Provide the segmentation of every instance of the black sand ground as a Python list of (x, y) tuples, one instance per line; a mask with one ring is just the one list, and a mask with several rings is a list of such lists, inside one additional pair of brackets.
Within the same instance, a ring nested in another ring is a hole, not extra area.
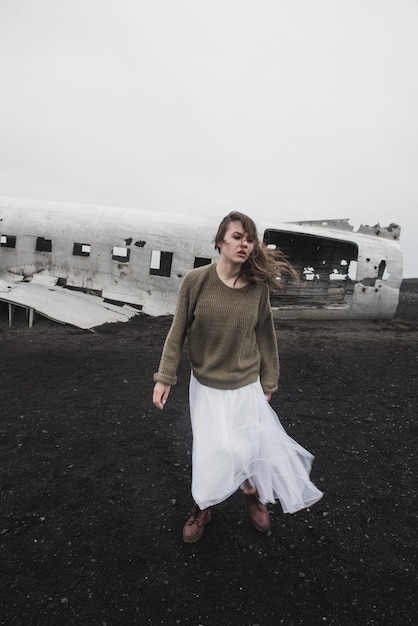
[(233, 625), (362, 625), (399, 626), (418, 623), (417, 522), (418, 279), (404, 280), (397, 317), (393, 322), (277, 322), (282, 368), (281, 386), (271, 402), (289, 433), (316, 456), (312, 477), (326, 495), (312, 510), (284, 516), (279, 506), (271, 507), (272, 535), (263, 537), (251, 527), (238, 493), (214, 509), (213, 519), (199, 544), (184, 545), (180, 533), (190, 508), (190, 431), (187, 406), (187, 358), (182, 361), (179, 380), (163, 413), (151, 405), (152, 378), (170, 320), (141, 316), (129, 323), (103, 327), (94, 334), (39, 319), (31, 330), (22, 317), (9, 330), (5, 310), (0, 311), (1, 508), (0, 529), (0, 623), (6, 625)]

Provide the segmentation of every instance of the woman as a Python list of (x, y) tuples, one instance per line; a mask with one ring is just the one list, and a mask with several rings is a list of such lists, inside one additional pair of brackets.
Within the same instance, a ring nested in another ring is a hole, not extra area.
[(287, 435), (269, 404), (272, 394), (278, 387), (279, 365), (276, 337), (269, 300), (269, 286), (278, 288), (280, 273), (294, 271), (284, 260), (260, 243), (253, 220), (240, 212), (232, 212), (222, 220), (215, 238), (215, 246), (220, 253), (219, 262), (189, 271), (183, 280), (173, 321), (165, 342), (158, 371), (154, 375), (153, 404), (160, 409), (164, 407), (172, 387), (177, 381), (176, 374), (183, 345), (187, 336), (191, 370), (189, 395), (193, 442), (192, 469), (192, 494), (195, 502), (193, 510), (183, 529), (183, 540), (188, 543), (198, 542), (211, 518), (211, 506), (223, 501), (241, 487), (251, 520), (257, 531), (266, 532), (270, 530), (270, 519), (265, 503), (280, 501), (283, 511), (291, 513), (314, 504), (324, 495), (314, 486), (309, 477), (313, 456)]

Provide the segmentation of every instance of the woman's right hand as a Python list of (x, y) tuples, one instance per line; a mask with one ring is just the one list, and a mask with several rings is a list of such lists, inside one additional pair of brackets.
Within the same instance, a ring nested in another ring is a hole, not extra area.
[(164, 383), (157, 382), (154, 387), (153, 394), (153, 403), (158, 409), (163, 409), (164, 405), (166, 402), (169, 395), (171, 389), (171, 385), (163, 384)]

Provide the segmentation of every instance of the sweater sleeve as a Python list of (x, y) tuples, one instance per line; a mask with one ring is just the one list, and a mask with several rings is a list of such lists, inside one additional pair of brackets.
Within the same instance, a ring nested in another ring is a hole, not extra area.
[(260, 378), (261, 385), (265, 393), (272, 393), (278, 389), (279, 369), (279, 360), (277, 343), (267, 286), (263, 291), (260, 302), (259, 317), (258, 323), (256, 329), (257, 344), (261, 355)]
[(177, 382), (177, 370), (185, 340), (191, 320), (189, 318), (189, 300), (190, 296), (189, 283), (186, 276), (181, 286), (177, 302), (176, 309), (171, 326), (165, 341), (158, 370), (153, 376), (154, 382), (159, 382), (169, 385), (175, 385)]

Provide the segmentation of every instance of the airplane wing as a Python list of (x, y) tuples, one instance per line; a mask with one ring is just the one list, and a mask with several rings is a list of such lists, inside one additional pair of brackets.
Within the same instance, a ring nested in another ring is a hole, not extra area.
[[(107, 323), (127, 321), (141, 311), (128, 305), (119, 306), (106, 302), (102, 298), (77, 291), (72, 291), (55, 285), (51, 286), (22, 281), (15, 283), (0, 279), (0, 301), (26, 308), (30, 314), (29, 324), (34, 312), (61, 323), (68, 324), (84, 329), (91, 329)], [(11, 308), (9, 308), (9, 323), (11, 323)]]

